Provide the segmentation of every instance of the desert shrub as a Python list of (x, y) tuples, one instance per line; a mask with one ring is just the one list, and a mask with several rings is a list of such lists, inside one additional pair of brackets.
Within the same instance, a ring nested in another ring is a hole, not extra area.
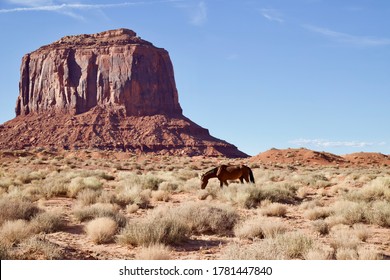
[(190, 179), (197, 178), (198, 178), (198, 172), (197, 172), (193, 170), (184, 169), (180, 169), (177, 176), (179, 180), (186, 181)]
[(313, 229), (322, 235), (327, 235), (329, 233), (330, 227), (328, 223), (326, 221), (322, 220), (317, 220), (312, 223), (312, 225)]
[(14, 184), (14, 182), (12, 178), (6, 177), (1, 177), (0, 175), (0, 188), (6, 190), (8, 190), (9, 187)]
[(78, 201), (79, 205), (84, 206), (90, 205), (96, 203), (101, 193), (102, 192), (90, 189), (84, 189), (79, 192), (77, 196), (77, 203)]
[(108, 243), (113, 240), (113, 239), (118, 227), (117, 222), (111, 218), (107, 217), (102, 217), (89, 221), (86, 227), (86, 231), (87, 235), (94, 243), (99, 244)]
[(282, 217), (286, 215), (287, 211), (287, 207), (284, 205), (280, 203), (270, 203), (270, 204), (261, 209), (260, 213), (266, 216), (275, 216)]
[(362, 248), (358, 248), (357, 252), (359, 257), (359, 260), (381, 260), (383, 259), (383, 255), (382, 255), (375, 250), (376, 249), (370, 248), (364, 248), (360, 247)]
[(390, 203), (390, 177), (378, 177), (365, 185), (361, 188), (356, 190), (351, 191), (346, 194), (346, 198), (350, 200), (357, 201), (374, 202), (372, 201), (384, 200)]
[(129, 204), (136, 204), (141, 208), (146, 208), (149, 206), (152, 192), (148, 189), (142, 189), (142, 187), (138, 186), (119, 186), (116, 191), (115, 202), (121, 206), (125, 206)]
[(238, 220), (238, 215), (232, 208), (226, 207), (219, 207), (206, 203), (190, 203), (183, 206), (178, 207), (177, 209), (171, 210), (177, 218), (187, 224), (193, 234), (207, 234), (230, 235), (235, 225)]
[(271, 238), (283, 233), (287, 231), (287, 228), (279, 221), (273, 219), (262, 217), (256, 217), (247, 220), (236, 225), (234, 229), (234, 235), (242, 239)]
[(147, 174), (147, 175), (141, 177), (141, 184), (143, 189), (147, 189), (155, 191), (158, 190), (159, 186), (159, 184), (163, 182), (163, 180), (159, 178), (152, 175)]
[(362, 202), (356, 202), (344, 200), (340, 200), (335, 203), (331, 206), (331, 211), (335, 214), (333, 215), (338, 216), (343, 219), (343, 223), (351, 225), (358, 223), (364, 222), (365, 218), (364, 218), (367, 207), (366, 203)]
[(331, 247), (335, 249), (337, 252), (341, 249), (349, 249), (356, 250), (358, 246), (360, 243), (360, 241), (356, 234), (347, 226), (343, 225), (338, 225), (340, 226), (334, 226), (331, 231), (330, 237), (331, 237), (330, 243)]
[(83, 207), (76, 207), (73, 211), (75, 218), (81, 222), (90, 220), (101, 217), (107, 217), (111, 218), (116, 221), (119, 227), (124, 227), (126, 224), (126, 219), (124, 215), (119, 212), (119, 208), (113, 204), (101, 203), (97, 203), (92, 205)]
[(367, 210), (366, 210), (364, 214), (365, 218), (368, 223), (374, 224), (385, 227), (390, 227), (390, 202), (386, 201), (376, 201), (372, 203), (371, 203)]
[(170, 193), (171, 193), (175, 192), (178, 188), (178, 184), (173, 182), (164, 181), (159, 184), (159, 190), (166, 191)]
[(158, 191), (153, 191), (151, 196), (152, 196), (153, 199), (157, 201), (162, 201), (166, 202), (169, 201), (170, 197), (170, 195), (167, 191), (157, 190)]
[(141, 260), (170, 260), (171, 258), (171, 249), (165, 245), (163, 244), (152, 244), (148, 246), (147, 247), (141, 248), (140, 252), (136, 255), (136, 259)]
[(60, 230), (64, 227), (65, 223), (65, 222), (61, 214), (62, 213), (51, 211), (53, 212), (44, 212), (37, 215), (32, 219), (29, 225), (31, 229), (34, 233), (48, 233), (55, 232)]
[(223, 189), (220, 194), (221, 199), (225, 200), (238, 205), (242, 207), (249, 208), (257, 207), (263, 200), (268, 200), (272, 202), (287, 203), (293, 203), (299, 198), (296, 194), (297, 187), (285, 183), (276, 182), (278, 183), (269, 183), (265, 185), (259, 186), (258, 184), (254, 185), (250, 184), (232, 184), (228, 187)]
[(324, 248), (319, 247), (315, 248), (316, 247), (309, 249), (307, 253), (305, 255), (305, 259), (308, 260), (328, 260), (332, 259), (333, 250), (328, 250)]
[(282, 235), (277, 235), (275, 238), (277, 249), (278, 247), (282, 254), (287, 259), (303, 259), (308, 250), (312, 248), (314, 242), (310, 238), (300, 233), (296, 232), (286, 233)]
[(97, 190), (101, 189), (101, 188), (103, 184), (97, 177), (93, 176), (91, 177), (84, 177), (86, 178), (79, 177), (73, 178), (70, 183), (68, 187), (68, 193), (67, 191), (68, 196), (72, 198), (76, 198), (79, 193), (83, 190), (88, 189)]
[(347, 248), (341, 247), (343, 248), (339, 248), (336, 252), (336, 259), (339, 260), (357, 260), (358, 258), (358, 254), (356, 250), (351, 248)]
[(244, 247), (237, 244), (229, 245), (223, 254), (222, 259), (231, 259), (254, 260), (256, 259), (261, 260), (271, 260), (294, 259), (304, 259), (306, 255), (313, 246), (313, 241), (308, 237), (300, 233), (294, 232), (289, 232), (279, 235), (277, 235), (273, 238), (268, 238), (257, 241), (250, 245)]
[(304, 213), (304, 217), (310, 220), (326, 219), (330, 214), (331, 216), (331, 209), (327, 207), (315, 207), (311, 209), (307, 209)]
[(143, 175), (139, 175), (132, 172), (120, 172), (118, 177), (119, 179), (119, 185), (123, 187), (130, 188), (138, 187), (142, 189), (156, 190), (159, 188), (159, 184), (163, 182), (165, 180), (163, 180), (157, 176), (150, 173)]
[(10, 252), (9, 248), (10, 247), (5, 245), (0, 242), (0, 260), (8, 260), (13, 259), (12, 253)]
[(0, 200), (0, 225), (8, 220), (16, 220), (18, 219), (29, 220), (37, 214), (39, 213), (40, 209), (35, 205), (31, 202), (14, 199), (6, 199), (4, 198)]
[(121, 232), (118, 238), (119, 243), (126, 244), (139, 245), (148, 246), (148, 245), (161, 243), (166, 245), (179, 243), (187, 238), (189, 233), (189, 229), (187, 225), (177, 217), (168, 212), (163, 216), (157, 215), (154, 213), (149, 214), (147, 217), (130, 220), (126, 226)]
[(369, 231), (365, 225), (361, 224), (354, 224), (353, 227), (353, 234), (360, 240), (364, 242), (367, 240), (370, 235)]
[(219, 198), (224, 201), (227, 201), (238, 206), (246, 208), (252, 208), (257, 206), (261, 202), (262, 198), (262, 191), (257, 187), (253, 185), (249, 185), (247, 184), (243, 185), (239, 184), (232, 184), (228, 187), (223, 189), (219, 194)]
[(16, 257), (17, 259), (30, 260), (36, 259), (53, 260), (60, 260), (64, 258), (64, 254), (60, 246), (49, 241), (38, 235), (39, 236), (34, 236), (25, 240), (20, 244), (20, 248), (22, 248), (22, 254), (18, 254)]
[(27, 221), (19, 219), (20, 220), (14, 220), (6, 221), (2, 226), (0, 229), (0, 234), (1, 238), (0, 243), (6, 246), (12, 246), (19, 243), (25, 239), (26, 239), (34, 234), (31, 230)]

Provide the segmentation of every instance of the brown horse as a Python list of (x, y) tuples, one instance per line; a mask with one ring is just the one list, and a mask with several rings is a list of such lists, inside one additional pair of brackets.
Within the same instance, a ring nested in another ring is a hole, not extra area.
[(228, 187), (228, 180), (232, 180), (239, 179), (241, 183), (244, 183), (244, 179), (247, 182), (255, 183), (255, 182), (252, 170), (248, 166), (242, 165), (222, 165), (212, 169), (202, 175), (201, 179), (202, 183), (200, 188), (203, 189), (207, 186), (209, 178), (218, 178), (220, 182), (221, 189), (224, 183)]

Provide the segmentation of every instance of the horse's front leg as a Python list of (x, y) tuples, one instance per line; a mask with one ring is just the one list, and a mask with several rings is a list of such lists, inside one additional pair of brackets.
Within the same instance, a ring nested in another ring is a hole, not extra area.
[(220, 181), (220, 188), (222, 188), (224, 183), (221, 179), (219, 179)]

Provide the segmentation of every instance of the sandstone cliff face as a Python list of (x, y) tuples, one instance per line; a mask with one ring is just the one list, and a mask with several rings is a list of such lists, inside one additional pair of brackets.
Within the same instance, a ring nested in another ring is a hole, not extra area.
[(17, 100), (16, 109), (16, 115), (26, 115), (33, 112), (40, 112), (52, 109), (74, 114), (84, 113), (96, 106), (121, 106), (125, 108), (128, 115), (176, 114), (181, 114), (182, 111), (178, 101), (178, 95), (175, 83), (172, 64), (167, 51), (163, 49), (155, 47), (150, 43), (139, 38), (134, 31), (124, 29), (120, 29), (91, 35), (67, 36), (56, 42), (24, 56), (22, 60), (20, 84), (20, 94)]
[(20, 84), (20, 90), (16, 105), (16, 118), (0, 125), (0, 149), (22, 149), (38, 147), (54, 149), (89, 149), (127, 151), (137, 153), (153, 153), (173, 155), (197, 155), (239, 157), (248, 157), (233, 145), (210, 135), (208, 131), (183, 116), (174, 79), (173, 67), (168, 52), (141, 39), (132, 30), (120, 29), (91, 35), (69, 36), (24, 56), (22, 60)]

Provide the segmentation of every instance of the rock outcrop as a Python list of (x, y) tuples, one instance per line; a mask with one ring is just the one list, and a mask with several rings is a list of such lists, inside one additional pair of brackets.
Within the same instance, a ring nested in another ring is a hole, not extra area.
[(51, 110), (74, 114), (84, 113), (96, 106), (120, 106), (124, 107), (128, 116), (133, 115), (141, 116), (159, 114), (181, 114), (182, 111), (178, 101), (178, 95), (175, 83), (172, 64), (167, 51), (139, 38), (134, 31), (126, 29), (119, 29), (91, 35), (68, 36), (24, 56), (21, 64), (20, 92), (16, 106), (16, 115), (26, 115), (30, 113)]
[(19, 90), (16, 106), (16, 118), (0, 125), (0, 149), (21, 149), (39, 147), (59, 149), (89, 149), (112, 150), (180, 155), (197, 155), (239, 157), (248, 157), (233, 145), (210, 135), (207, 129), (201, 127), (184, 116), (178, 100), (178, 93), (176, 88), (172, 63), (167, 51), (139, 38), (133, 30), (119, 29), (91, 35), (68, 36), (24, 56), (22, 60)]

